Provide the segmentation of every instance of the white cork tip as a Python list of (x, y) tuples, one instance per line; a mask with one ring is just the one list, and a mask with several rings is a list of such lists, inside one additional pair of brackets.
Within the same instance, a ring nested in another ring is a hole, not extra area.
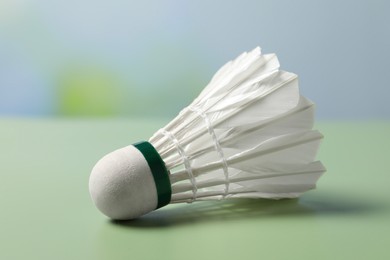
[(123, 220), (136, 218), (156, 209), (158, 201), (158, 197), (156, 187), (151, 170), (142, 153), (132, 145), (131, 145), (112, 152), (103, 157), (94, 167), (90, 176), (89, 183), (89, 190), (93, 201), (97, 208), (104, 214), (110, 218), (118, 220)]

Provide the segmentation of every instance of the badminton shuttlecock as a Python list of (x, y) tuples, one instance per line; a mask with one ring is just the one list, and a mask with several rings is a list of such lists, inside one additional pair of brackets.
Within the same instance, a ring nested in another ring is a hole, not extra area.
[(234, 60), (229, 62), (220, 69), (197, 98), (166, 126), (155, 133), (148, 142), (142, 142), (119, 149), (103, 157), (93, 168), (89, 182), (89, 190), (94, 203), (101, 212), (113, 219), (133, 219), (170, 203), (191, 202), (198, 200), (218, 200), (228, 198), (267, 198), (271, 199), (294, 198), (306, 191), (314, 188), (318, 179), (325, 170), (321, 162), (315, 160), (316, 155), (322, 136), (318, 131), (312, 130), (314, 118), (314, 104), (299, 94), (297, 75), (279, 70), (279, 63), (275, 54), (262, 55), (259, 47), (248, 53), (244, 53)]

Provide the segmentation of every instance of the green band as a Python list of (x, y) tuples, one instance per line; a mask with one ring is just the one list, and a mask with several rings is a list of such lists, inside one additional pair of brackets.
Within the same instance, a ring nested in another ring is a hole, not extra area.
[(154, 147), (150, 143), (145, 141), (142, 141), (132, 145), (135, 147), (142, 153), (148, 164), (152, 173), (155, 183), (157, 191), (158, 198), (158, 202), (157, 209), (170, 203), (172, 191), (171, 188), (171, 184), (169, 178), (168, 171), (165, 166), (164, 162)]

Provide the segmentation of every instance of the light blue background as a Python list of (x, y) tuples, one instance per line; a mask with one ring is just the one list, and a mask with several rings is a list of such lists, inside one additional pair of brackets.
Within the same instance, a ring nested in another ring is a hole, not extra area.
[[(297, 73), (300, 77), (301, 92), (317, 103), (318, 118), (323, 119), (367, 119), (390, 118), (389, 89), (388, 75), (390, 55), (390, 6), (389, 1), (221, 1), (122, 1), (71, 0), (67, 1), (40, 0), (1, 0), (0, 5), (0, 116), (66, 115), (68, 110), (60, 108), (67, 85), (62, 84), (66, 77), (74, 77), (74, 71), (82, 75), (102, 76), (107, 84), (102, 87), (110, 93), (106, 100), (112, 99), (107, 106), (117, 106), (108, 115), (143, 116), (173, 116), (196, 96), (219, 67), (242, 52), (260, 45), (264, 51), (277, 53), (283, 69)], [(79, 88), (88, 94), (83, 96), (86, 104), (106, 102), (95, 90)], [(92, 108), (83, 114), (100, 115)], [(87, 85), (94, 81), (87, 77)], [(67, 114), (78, 115), (77, 110)]]

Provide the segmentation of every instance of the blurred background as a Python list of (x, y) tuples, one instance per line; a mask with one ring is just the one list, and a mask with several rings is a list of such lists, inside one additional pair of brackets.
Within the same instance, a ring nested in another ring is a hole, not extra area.
[(283, 69), (297, 73), (300, 77), (300, 85), (302, 93), (317, 103), (317, 114), (320, 119), (390, 119), (390, 85), (386, 75), (390, 58), (390, 5), (388, 1), (247, 1), (181, 1), (69, 0), (65, 1), (47, 0), (0, 0), (0, 117), (80, 116), (171, 117), (190, 102), (204, 87), (218, 68), (244, 51), (248, 51), (259, 45), (265, 53), (277, 52)]

